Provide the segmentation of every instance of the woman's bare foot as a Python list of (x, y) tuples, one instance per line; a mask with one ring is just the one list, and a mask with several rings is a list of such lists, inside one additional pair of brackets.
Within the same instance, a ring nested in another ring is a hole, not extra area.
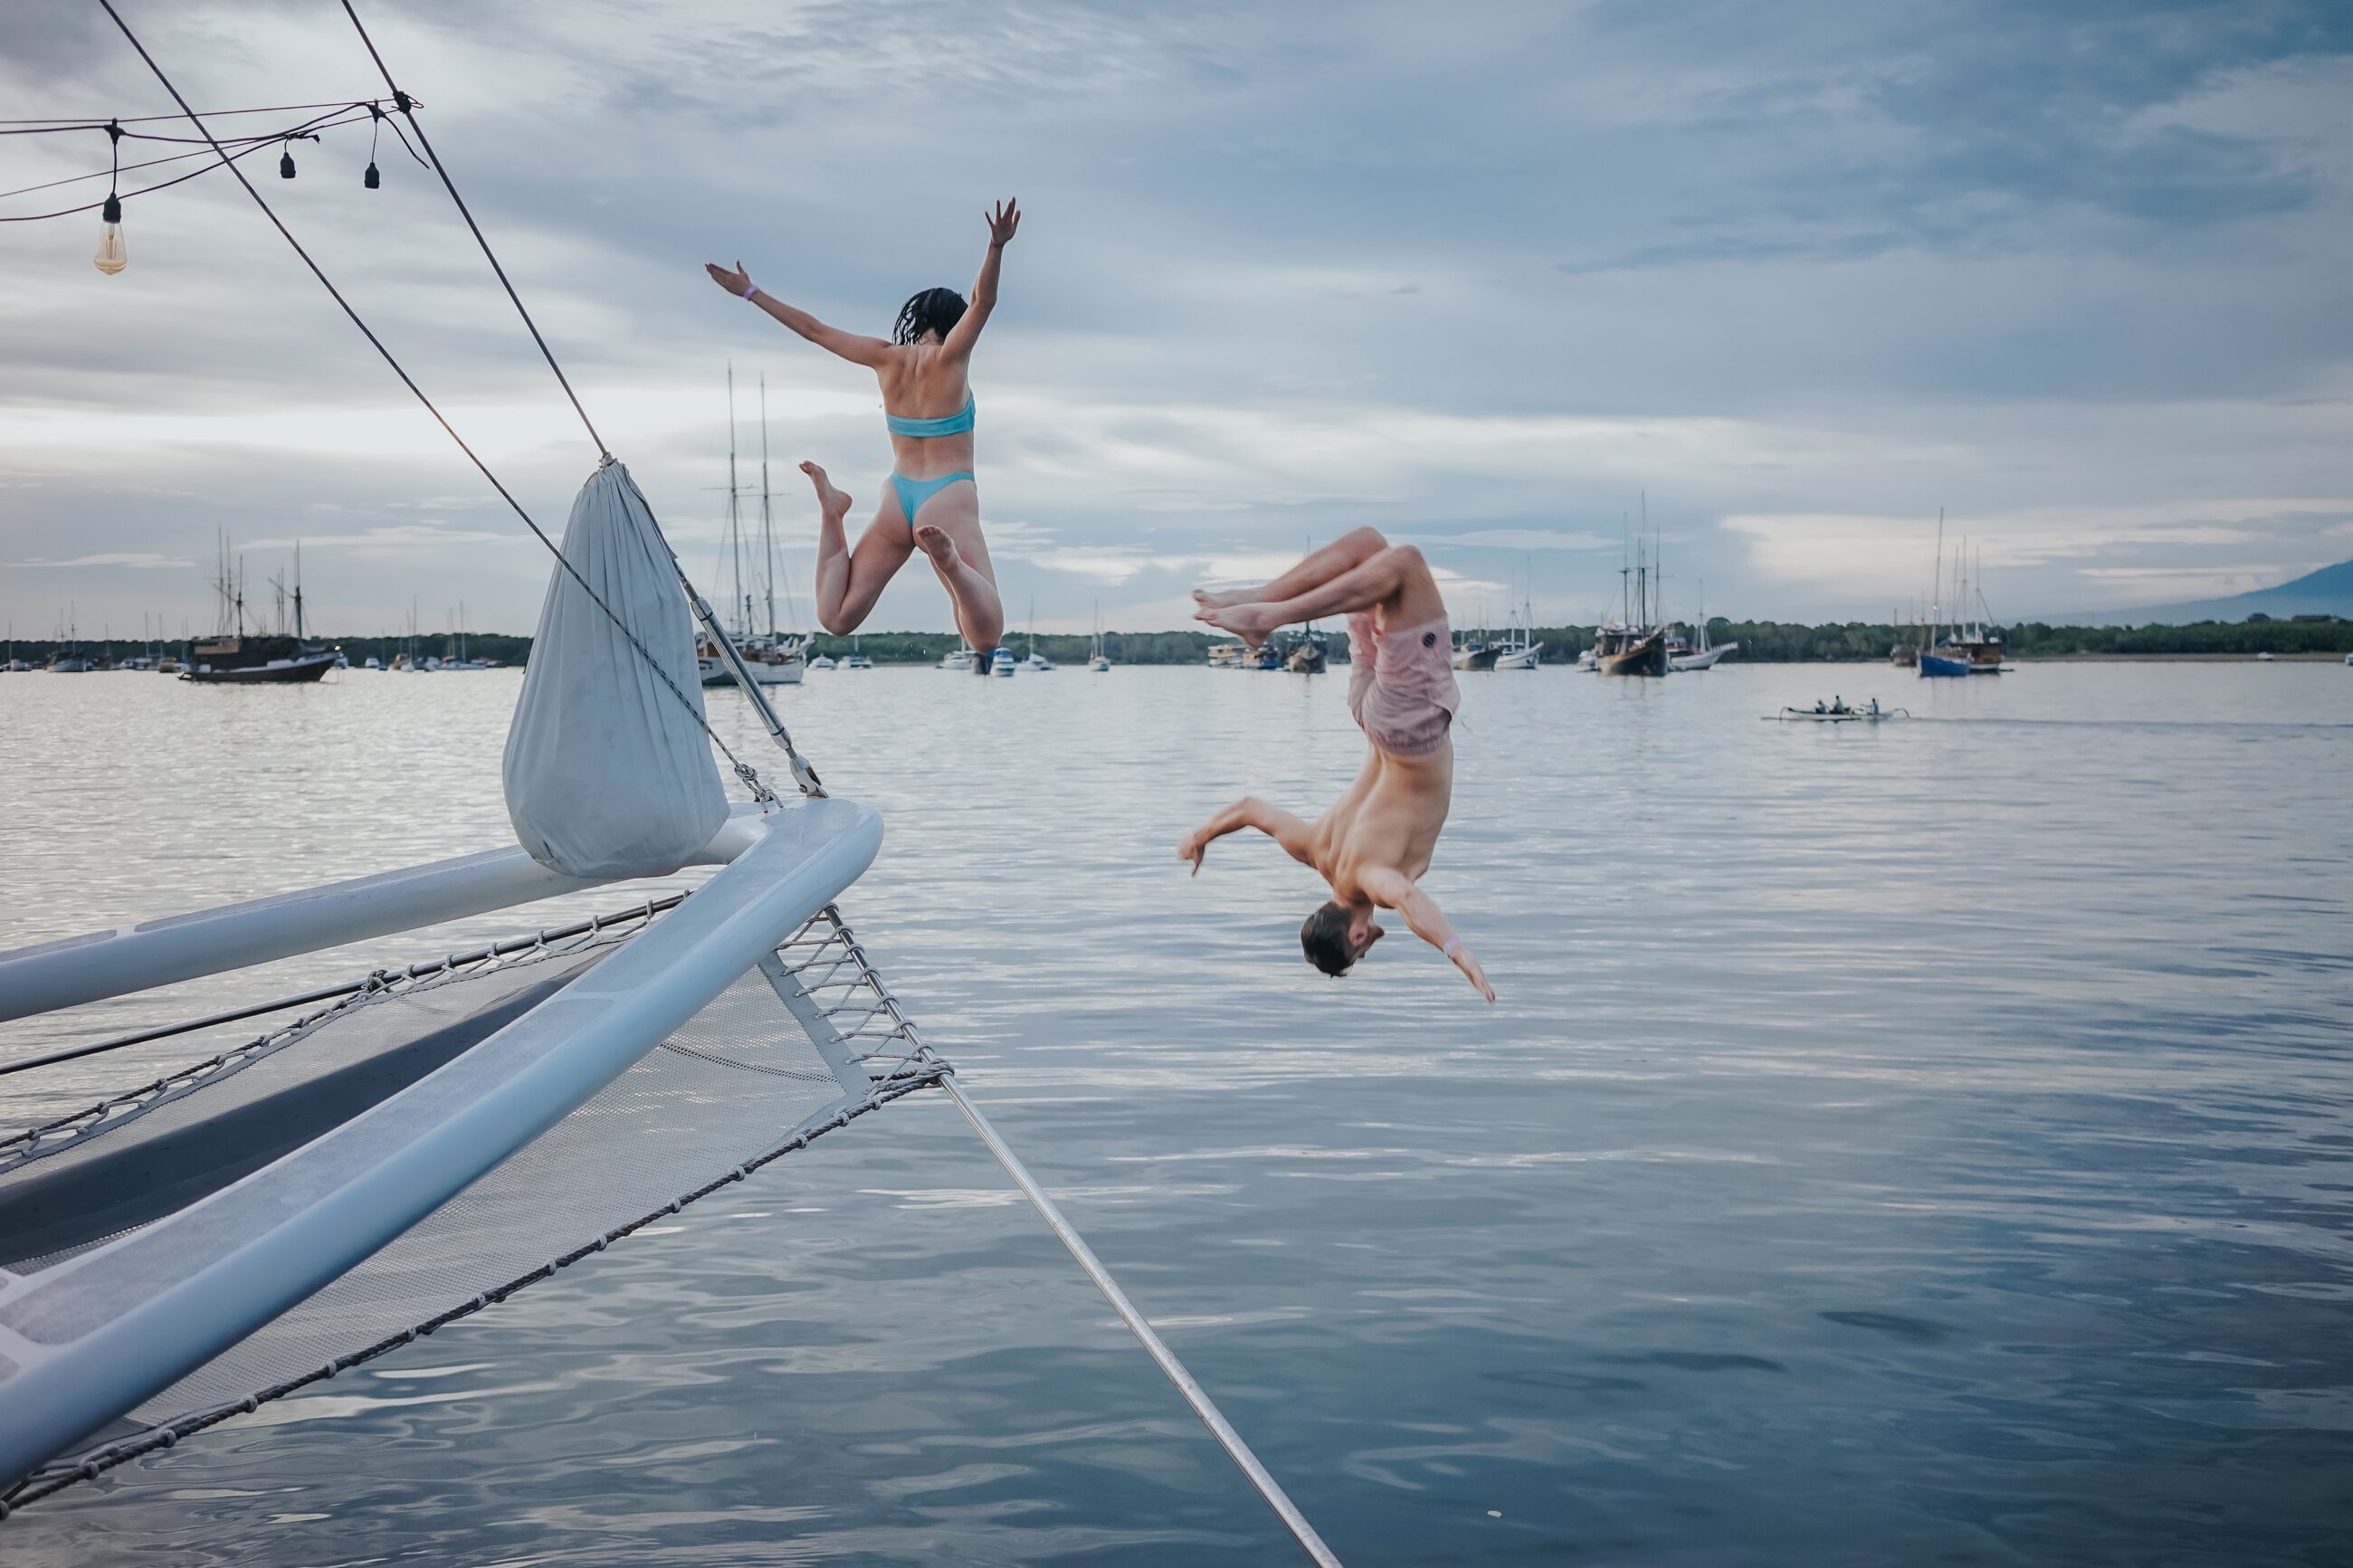
[(955, 604), (958, 628), (983, 659), (997, 647), (1002, 633), (1004, 613), (995, 583), (962, 553), (953, 538), (941, 527), (924, 523), (914, 528), (914, 543), (934, 563), (935, 571)]
[(1241, 637), (1247, 645), (1254, 648), (1263, 642), (1271, 632), (1284, 623), (1275, 607), (1261, 604), (1239, 604), (1228, 605), (1209, 605), (1198, 612), (1195, 618)]
[(1219, 608), (1253, 602), (1259, 595), (1260, 590), (1248, 588), (1224, 591), (1214, 591), (1203, 588), (1192, 590), (1192, 596), (1203, 609)]
[(965, 564), (952, 538), (939, 526), (927, 524), (917, 527), (913, 531), (916, 544), (944, 575), (952, 574)]
[(840, 527), (852, 504), (852, 497), (832, 485), (825, 469), (815, 462), (804, 460), (798, 465), (799, 468), (811, 479), (819, 500), (824, 523)]

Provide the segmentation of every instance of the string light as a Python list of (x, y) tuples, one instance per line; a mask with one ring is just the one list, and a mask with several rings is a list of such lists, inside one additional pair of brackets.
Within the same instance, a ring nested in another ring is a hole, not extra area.
[(369, 160), (364, 174), (364, 187), (372, 190), (380, 188), (380, 174), (375, 160), (376, 148), (384, 117), (381, 109), (372, 101), (368, 106), (372, 121)]
[(281, 156), (279, 166), (279, 173), (281, 179), (290, 180), (296, 178), (297, 171), (290, 151), (290, 140), (282, 143)]
[(120, 273), (127, 265), (127, 252), (121, 226), (121, 206), (118, 193), (120, 141), (123, 133), (117, 120), (108, 123), (112, 164), (110, 174), (110, 191), (101, 210), (101, 225), (98, 242), (93, 257), (93, 264), (102, 273), (110, 276)]

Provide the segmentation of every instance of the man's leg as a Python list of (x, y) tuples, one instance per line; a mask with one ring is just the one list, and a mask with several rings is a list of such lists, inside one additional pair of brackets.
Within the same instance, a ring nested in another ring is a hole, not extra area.
[(1388, 547), (1388, 541), (1374, 528), (1359, 527), (1305, 556), (1299, 564), (1261, 587), (1217, 592), (1196, 589), (1192, 595), (1203, 608), (1219, 608), (1235, 605), (1286, 600), (1361, 565)]
[(1241, 605), (1205, 607), (1196, 617), (1240, 636), (1253, 646), (1280, 626), (1359, 611), (1376, 611), (1385, 628), (1418, 625), (1444, 616), (1444, 601), (1419, 549), (1409, 545), (1385, 548), (1343, 574), (1283, 599)]

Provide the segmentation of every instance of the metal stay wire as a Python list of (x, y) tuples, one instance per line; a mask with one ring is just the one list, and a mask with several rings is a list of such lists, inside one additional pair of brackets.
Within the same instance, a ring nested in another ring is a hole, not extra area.
[[(605, 461), (612, 461), (608, 449), (543, 336), (413, 112), (416, 100), (399, 88), (350, 1), (343, 0), (343, 6), (392, 95), (397, 110), (414, 131), (430, 167), (436, 173)], [(712, 609), (694, 584), (664, 532), (655, 530), (670, 556), (674, 571), (695, 614), (773, 741), (785, 752), (798, 787), (807, 795), (823, 796), (826, 793), (815, 770), (797, 751), (786, 729)], [(652, 517), (652, 509), (631, 479), (630, 488)]]

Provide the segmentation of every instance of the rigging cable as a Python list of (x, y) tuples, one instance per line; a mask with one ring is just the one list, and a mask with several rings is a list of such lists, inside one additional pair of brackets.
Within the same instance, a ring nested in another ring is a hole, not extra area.
[[(327, 291), (398, 377), (580, 588), (623, 635), (727, 759), (758, 801), (774, 802), (777, 796), (751, 766), (737, 757), (629, 626), (585, 578), (481, 458), (463, 438), (347, 300), (226, 152), (222, 161)], [(211, 133), (109, 0), (98, 1), (196, 129), (210, 140)]]
[[(343, 0), (343, 6), (392, 94), (395, 106), (406, 121), (508, 296), (605, 460), (611, 461), (610, 453), (519, 294), (412, 111), (416, 101), (398, 86), (349, 0)], [(664, 543), (681, 587), (714, 646), (772, 739), (784, 751), (796, 782), (804, 794), (820, 797), (826, 793), (816, 771), (801, 754), (714, 611), (691, 578), (674, 549), (657, 525), (656, 535)], [(630, 488), (652, 517), (652, 510), (631, 479)]]

